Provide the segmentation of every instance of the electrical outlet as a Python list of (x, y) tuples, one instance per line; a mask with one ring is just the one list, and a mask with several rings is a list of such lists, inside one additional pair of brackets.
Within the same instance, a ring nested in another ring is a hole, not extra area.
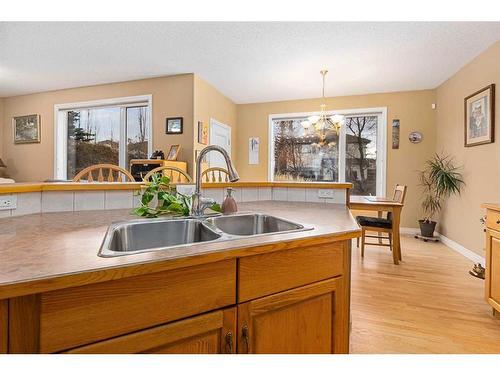
[(1, 195), (0, 198), (0, 210), (4, 210), (15, 209), (17, 208), (17, 196), (15, 195)]
[(318, 197), (321, 198), (327, 198), (331, 199), (334, 198), (334, 190), (332, 189), (319, 189), (318, 192)]

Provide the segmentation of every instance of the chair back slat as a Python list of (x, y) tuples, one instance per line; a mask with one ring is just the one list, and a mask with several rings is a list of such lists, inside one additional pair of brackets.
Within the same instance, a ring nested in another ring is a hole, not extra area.
[[(80, 181), (94, 182), (94, 172), (97, 172), (97, 182), (133, 182), (135, 181), (132, 175), (126, 170), (118, 166), (110, 164), (98, 164), (85, 168), (76, 175), (73, 179), (74, 182), (82, 182)], [(115, 178), (115, 171), (116, 173), (116, 181)], [(105, 175), (107, 176), (105, 179)]]
[(202, 182), (212, 183), (223, 182), (229, 182), (229, 174), (227, 170), (223, 168), (219, 167), (211, 167), (202, 172)]
[(170, 181), (174, 184), (183, 183), (191, 183), (192, 179), (187, 173), (179, 168), (172, 166), (162, 166), (153, 169), (146, 174), (143, 178), (144, 182), (149, 182), (152, 175), (157, 173), (161, 173), (165, 176), (169, 177)]

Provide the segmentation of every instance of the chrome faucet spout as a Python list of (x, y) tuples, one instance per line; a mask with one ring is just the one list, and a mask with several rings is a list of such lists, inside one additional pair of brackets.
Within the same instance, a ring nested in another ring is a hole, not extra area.
[(196, 182), (195, 192), (193, 197), (192, 212), (191, 211), (192, 216), (198, 217), (203, 216), (205, 209), (211, 205), (216, 202), (212, 199), (201, 197), (201, 161), (205, 156), (207, 154), (212, 151), (216, 151), (222, 154), (225, 160), (228, 172), (230, 182), (235, 182), (239, 180), (239, 176), (229, 155), (225, 149), (219, 146), (215, 145), (211, 145), (206, 147), (200, 152), (196, 161)]

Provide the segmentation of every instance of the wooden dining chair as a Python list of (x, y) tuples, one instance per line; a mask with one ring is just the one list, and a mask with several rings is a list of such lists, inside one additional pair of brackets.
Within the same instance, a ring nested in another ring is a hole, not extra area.
[[(387, 211), (387, 218), (366, 216), (357, 216), (356, 219), (362, 230), (361, 243), (361, 256), (364, 257), (365, 245), (385, 246), (389, 247), (391, 251), (397, 251), (398, 253), (399, 260), (402, 260), (401, 249), (394, 249), (393, 246), (392, 239), (394, 234), (394, 230), (399, 230), (399, 228), (393, 228), (392, 213)], [(392, 200), (403, 205), (405, 199), (407, 187), (403, 185), (396, 185)], [(367, 243), (365, 238), (375, 238), (380, 240), (376, 243)], [(367, 230), (369, 232), (377, 232), (377, 235), (366, 235)], [(387, 239), (388, 243), (382, 241)], [(384, 236), (383, 233), (387, 233), (387, 236)]]
[(225, 182), (229, 182), (229, 174), (227, 170), (223, 168), (219, 167), (211, 167), (202, 172), (202, 182), (213, 183)]
[(171, 184), (186, 183), (191, 183), (192, 179), (186, 172), (179, 168), (172, 166), (162, 166), (153, 169), (146, 174), (143, 178), (144, 181), (149, 182), (152, 175), (157, 173), (161, 173), (165, 176), (169, 177)]
[(73, 177), (73, 182), (83, 182), (81, 181), (90, 182), (133, 182), (135, 181), (132, 175), (126, 170), (116, 165), (110, 164), (97, 164), (85, 168)]

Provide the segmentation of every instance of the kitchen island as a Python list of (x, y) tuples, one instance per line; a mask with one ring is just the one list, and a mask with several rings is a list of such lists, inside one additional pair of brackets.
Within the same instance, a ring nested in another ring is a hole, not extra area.
[(240, 211), (261, 212), (313, 226), (312, 230), (235, 239), (230, 241), (198, 243), (170, 251), (157, 251), (110, 258), (97, 257), (97, 253), (109, 224), (116, 221), (133, 219), (128, 210), (46, 213), (0, 219), (0, 352), (22, 353), (55, 352), (94, 353), (164, 352), (171, 353), (348, 353), (350, 269), (350, 239), (358, 237), (361, 232), (345, 204), (260, 201), (239, 204)]

